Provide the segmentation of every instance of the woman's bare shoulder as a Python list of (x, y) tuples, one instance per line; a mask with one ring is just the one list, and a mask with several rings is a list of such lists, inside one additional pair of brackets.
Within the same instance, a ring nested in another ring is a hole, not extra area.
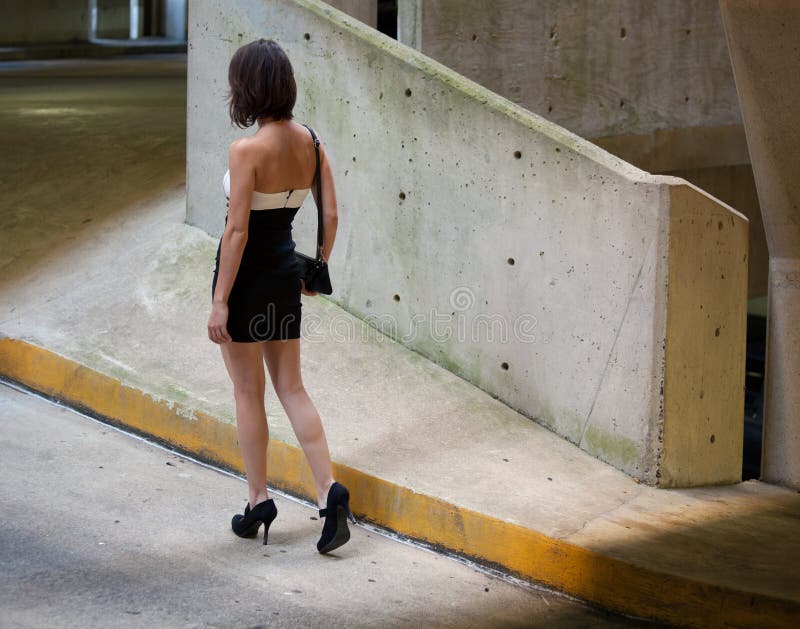
[(235, 154), (240, 156), (244, 156), (252, 152), (253, 146), (250, 137), (240, 137), (230, 143), (229, 152), (231, 155)]
[(313, 130), (314, 133), (321, 142), (321, 137), (319, 132), (315, 125), (308, 123), (301, 123), (296, 121), (292, 121), (293, 124), (298, 131), (307, 136), (310, 137), (310, 133), (309, 129)]
[(241, 164), (255, 165), (264, 159), (270, 151), (270, 147), (265, 145), (264, 141), (257, 141), (257, 139), (251, 136), (245, 136), (237, 139), (231, 142), (229, 150), (229, 159), (234, 160)]

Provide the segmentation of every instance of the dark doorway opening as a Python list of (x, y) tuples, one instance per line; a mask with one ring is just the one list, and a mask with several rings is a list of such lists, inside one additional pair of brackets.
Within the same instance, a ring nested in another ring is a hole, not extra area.
[(742, 481), (760, 478), (763, 425), (764, 385), (766, 342), (766, 317), (758, 314), (748, 313), (747, 322), (746, 369), (745, 388), (744, 433)]
[(397, 0), (377, 0), (377, 30), (397, 40)]

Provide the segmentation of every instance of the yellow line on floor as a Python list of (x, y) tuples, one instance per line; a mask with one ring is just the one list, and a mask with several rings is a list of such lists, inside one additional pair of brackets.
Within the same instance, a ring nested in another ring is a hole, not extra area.
[[(615, 611), (690, 627), (792, 627), (800, 612), (796, 602), (704, 583), (639, 566), (412, 490), (344, 465), (334, 463), (335, 478), (350, 488), (353, 514), (386, 528), (534, 582), (543, 584)], [(208, 462), (244, 473), (234, 425), (172, 402), (157, 399), (118, 380), (33, 344), (5, 337), (0, 340), (0, 375), (114, 424), (138, 431)], [(268, 449), (269, 484), (315, 502), (313, 478), (300, 448), (272, 439)]]

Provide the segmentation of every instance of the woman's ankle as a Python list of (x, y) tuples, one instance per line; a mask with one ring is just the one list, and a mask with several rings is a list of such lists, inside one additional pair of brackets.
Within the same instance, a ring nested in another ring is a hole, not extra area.
[(264, 501), (270, 499), (266, 491), (262, 491), (264, 492), (259, 492), (255, 495), (251, 495), (249, 500), (251, 509), (260, 503)]
[(334, 484), (335, 480), (334, 479), (330, 479), (323, 487), (317, 487), (318, 505), (319, 509), (326, 508), (327, 504), (327, 497), (331, 486)]

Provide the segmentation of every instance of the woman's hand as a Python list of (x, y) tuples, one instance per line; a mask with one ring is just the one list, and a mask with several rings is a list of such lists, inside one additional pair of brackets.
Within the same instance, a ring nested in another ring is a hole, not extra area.
[(304, 280), (301, 278), (301, 293), (310, 296), (314, 296), (318, 294), (318, 293), (314, 291), (310, 291), (306, 289)]
[(220, 344), (233, 341), (227, 331), (228, 307), (226, 303), (220, 302), (213, 302), (212, 309), (208, 323), (208, 338), (215, 343)]

